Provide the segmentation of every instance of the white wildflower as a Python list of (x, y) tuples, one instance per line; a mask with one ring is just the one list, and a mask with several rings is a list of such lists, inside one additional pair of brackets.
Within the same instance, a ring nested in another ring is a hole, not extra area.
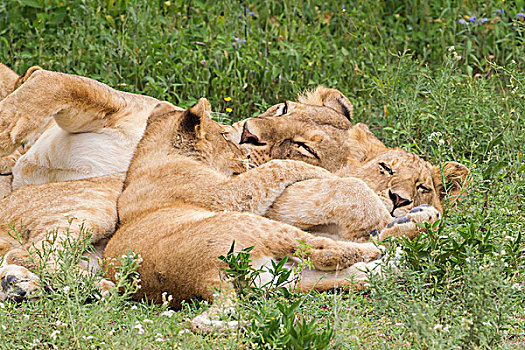
[(29, 346), (32, 347), (37, 347), (40, 342), (40, 340), (38, 339), (34, 339), (33, 342), (29, 343)]
[(155, 339), (156, 342), (163, 342), (165, 340), (162, 334), (158, 333), (157, 332)]
[(81, 337), (85, 340), (90, 340), (94, 338), (94, 337), (90, 335), (91, 336), (83, 336)]
[(144, 318), (143, 323), (148, 324), (153, 324), (153, 321), (149, 319), (145, 319)]
[(449, 52), (455, 51), (455, 47), (454, 46), (450, 46), (448, 49)]
[(4, 325), (1, 326), (4, 331), (8, 330), (6, 329), (8, 328)]
[(55, 323), (56, 326), (59, 327), (67, 327), (67, 324), (62, 322), (59, 320), (58, 319)]
[(434, 330), (438, 330), (439, 331), (443, 330), (443, 325), (441, 324), (436, 324), (433, 328)]
[(60, 334), (60, 331), (58, 330), (53, 331), (50, 335), (50, 336), (53, 340), (54, 342), (56, 339), (58, 334)]
[(142, 324), (140, 324), (137, 320), (137, 323), (133, 328), (137, 329), (138, 334), (141, 335), (145, 332), (144, 328), (143, 328)]
[(129, 309), (133, 310), (137, 310), (139, 308), (135, 305), (134, 305)]
[(514, 289), (518, 290), (522, 289), (522, 286), (518, 283), (514, 283), (511, 287), (511, 289)]
[(70, 292), (71, 288), (69, 286), (65, 286), (63, 289), (64, 293), (67, 294)]
[(176, 311), (171, 310), (167, 310), (163, 312), (162, 311), (161, 316), (168, 316), (166, 317), (171, 318), (175, 312)]
[(439, 139), (438, 144), (440, 145), (444, 145), (445, 141), (443, 139)]

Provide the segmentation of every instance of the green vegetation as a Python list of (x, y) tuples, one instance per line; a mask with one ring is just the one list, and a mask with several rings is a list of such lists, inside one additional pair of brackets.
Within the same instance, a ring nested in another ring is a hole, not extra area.
[[(383, 279), (372, 275), (371, 287), (364, 293), (285, 294), (278, 286), (255, 299), (252, 292), (238, 304), (240, 320), (260, 320), (243, 332), (209, 336), (192, 335), (185, 320), (201, 312), (207, 305), (190, 303), (175, 313), (162, 306), (130, 301), (127, 293), (100, 299), (92, 281), (78, 281), (71, 267), (80, 249), (74, 249), (55, 276), (43, 276), (51, 287), (37, 303), (0, 304), (0, 348), (196, 348), (302, 348), (307, 343), (320, 349), (327, 338), (331, 348), (368, 349), (522, 349), (525, 345), (525, 249), (522, 242), (525, 229), (525, 98), (524, 1), (379, 1), (246, 1), (10, 0), (0, 2), (0, 60), (20, 73), (32, 65), (94, 78), (121, 90), (147, 94), (186, 108), (203, 96), (209, 99), (219, 119), (232, 121), (255, 115), (267, 107), (320, 84), (342, 90), (355, 105), (355, 122), (365, 122), (386, 145), (402, 147), (436, 163), (453, 159), (468, 165), (474, 176), (466, 198), (448, 209), (440, 228), (435, 227), (415, 241), (394, 240), (388, 249), (397, 250), (400, 267), (387, 270)], [(250, 254), (224, 257), (243, 288), (256, 273), (246, 265)], [(276, 280), (287, 271), (275, 266)], [(124, 274), (134, 276), (132, 261)]]

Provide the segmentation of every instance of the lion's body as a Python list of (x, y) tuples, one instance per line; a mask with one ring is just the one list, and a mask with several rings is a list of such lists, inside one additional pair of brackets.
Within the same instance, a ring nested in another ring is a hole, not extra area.
[[(142, 288), (136, 297), (147, 296), (149, 300), (160, 301), (163, 292), (173, 295), (172, 306), (179, 307), (181, 301), (193, 298), (212, 299), (213, 292), (210, 288), (228, 287), (220, 272), (221, 262), (217, 257), (226, 253), (234, 240), (238, 250), (255, 245), (251, 258), (257, 266), (296, 253), (301, 240), (312, 247), (309, 256), (317, 270), (333, 273), (359, 262), (374, 260), (379, 252), (372, 243), (360, 243), (337, 242), (326, 238), (316, 237), (290, 225), (261, 217), (289, 185), (313, 178), (328, 179), (336, 178), (326, 170), (300, 162), (285, 160), (272, 161), (245, 173), (245, 162), (234, 144), (225, 140), (221, 134), (222, 127), (210, 119), (207, 101), (201, 100), (197, 106), (185, 112), (175, 112), (152, 117), (128, 171), (124, 189), (118, 201), (118, 207), (121, 225), (109, 242), (104, 253), (106, 259), (126, 254), (131, 250), (141, 255), (143, 260), (139, 268)], [(332, 281), (327, 283), (322, 282), (314, 288), (321, 290), (335, 287)], [(305, 289), (311, 288), (318, 280), (305, 278), (303, 285)], [(338, 284), (347, 285), (342, 272)], [(112, 267), (108, 276), (113, 277), (115, 271)]]
[[(2, 197), (9, 195), (0, 201), (0, 254), (8, 251), (4, 264), (17, 264), (30, 266), (27, 250), (39, 249), (47, 233), (58, 229), (61, 234), (54, 244), (60, 248), (66, 228), (70, 227), (69, 234), (74, 238), (79, 232), (79, 224), (84, 223), (87, 228), (93, 231), (93, 242), (109, 237), (113, 233), (117, 223), (116, 200), (121, 190), (125, 173), (132, 155), (143, 133), (148, 117), (157, 104), (174, 111), (180, 108), (150, 97), (117, 91), (101, 83), (87, 78), (43, 70), (34, 66), (20, 77), (4, 66), (0, 66), (0, 78), (7, 77), (0, 85), (1, 91), (5, 94), (0, 102), (0, 156), (0, 188)], [(12, 224), (18, 231), (22, 222), (22, 246), (10, 236)], [(75, 219), (70, 226), (70, 219)]]
[[(320, 169), (295, 162), (293, 175), (285, 162), (276, 162), (251, 171), (252, 179), (237, 180), (217, 173), (217, 169), (223, 170), (232, 162), (215, 150), (191, 172), (196, 161), (192, 157), (204, 149), (193, 150), (194, 154), (177, 153), (172, 159), (158, 152), (155, 147), (142, 147), (137, 149), (118, 208), (121, 226), (109, 253), (121, 253), (125, 246), (147, 249), (149, 231), (146, 219), (156, 221), (150, 224), (166, 234), (164, 244), (156, 250), (145, 251), (148, 258), (158, 262), (168, 253), (168, 241), (200, 236), (193, 233), (209, 230), (219, 237), (218, 223), (231, 231), (205, 259), (214, 259), (228, 248), (232, 238), (239, 234), (240, 245), (261, 245), (256, 252), (264, 261), (289, 248), (275, 248), (282, 243), (264, 229), (267, 225), (277, 227), (277, 232), (286, 232), (293, 237), (305, 235), (299, 228), (322, 232), (338, 239), (363, 242), (368, 239), (372, 230), (383, 230), (382, 235), (401, 234), (415, 235), (419, 231), (412, 222), (436, 218), (435, 212), (410, 213), (410, 225), (386, 226), (392, 219), (388, 202), (378, 194), (389, 189), (390, 183), (382, 182), (383, 188), (373, 187), (367, 179), (376, 182), (377, 166), (368, 170), (371, 174), (355, 172), (361, 165), (365, 166), (382, 149), (387, 158), (390, 151), (362, 125), (352, 127), (346, 118), (351, 116), (352, 106), (338, 90), (325, 89), (308, 97), (324, 106), (298, 104), (297, 113), (280, 116), (282, 123), (262, 125), (256, 129), (263, 133), (275, 133), (268, 143), (281, 145), (280, 135), (292, 135), (304, 143), (322, 143), (325, 150), (312, 157), (297, 147), (291, 152), (277, 146), (274, 153), (243, 146), (243, 150), (259, 165), (276, 158), (303, 160), (341, 174), (349, 174), (357, 178), (337, 178)], [(0, 155), (14, 152), (13, 181), (14, 193), (0, 201), (0, 221), (12, 223), (21, 218), (26, 247), (33, 244), (37, 247), (49, 229), (64, 228), (70, 217), (77, 217), (76, 225), (83, 221), (94, 230), (95, 241), (110, 235), (116, 223), (116, 199), (122, 188), (120, 173), (127, 171), (129, 162), (146, 126), (147, 119), (154, 110), (183, 112), (171, 104), (147, 97), (117, 91), (90, 79), (33, 68), (14, 82), (16, 88), (0, 102)], [(6, 263), (27, 264), (27, 255), (1, 228), (0, 237), (8, 253)], [(250, 131), (259, 120), (272, 119), (271, 113), (265, 113), (263, 118), (254, 118), (233, 127), (231, 137), (238, 142), (242, 141), (239, 126), (250, 125)], [(190, 260), (177, 260), (189, 279), (192, 273)], [(152, 280), (149, 291), (158, 297), (160, 285)], [(58, 202), (68, 203), (68, 210), (58, 204), (50, 211), (49, 204)], [(205, 186), (199, 191), (199, 176), (205, 176)], [(194, 244), (209, 244), (206, 235)], [(209, 285), (206, 274), (199, 290)], [(24, 204), (27, 198), (40, 198), (29, 205)], [(277, 164), (288, 170), (282, 173), (274, 168)], [(253, 237), (242, 236), (248, 229), (253, 231)], [(397, 210), (396, 215), (406, 214), (408, 210)], [(270, 244), (274, 250), (264, 250), (265, 244)], [(157, 146), (166, 141), (156, 137)], [(212, 226), (204, 229), (211, 216)], [(189, 165), (185, 175), (181, 165)], [(253, 185), (253, 193), (246, 189)], [(301, 120), (298, 128), (297, 117)]]

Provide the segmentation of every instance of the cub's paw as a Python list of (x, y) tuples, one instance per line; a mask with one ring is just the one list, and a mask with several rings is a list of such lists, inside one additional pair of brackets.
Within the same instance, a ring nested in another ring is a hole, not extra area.
[(362, 243), (338, 242), (336, 247), (332, 247), (324, 249), (311, 249), (310, 259), (316, 269), (324, 271), (331, 271), (345, 269), (359, 262), (368, 262), (377, 259), (382, 255), (381, 250), (372, 243)]
[(405, 236), (412, 239), (418, 236), (424, 229), (424, 228), (416, 224), (426, 222), (432, 223), (440, 219), (441, 213), (435, 208), (427, 204), (423, 204), (410, 210), (407, 214), (396, 218), (385, 227), (379, 234), (379, 240), (383, 240), (387, 237), (392, 236), (398, 237), (401, 236)]
[(21, 266), (15, 265), (8, 265), (0, 268), (0, 300), (13, 300), (17, 302), (38, 298), (40, 296), (39, 289), (39, 278), (33, 273)]
[(96, 286), (99, 291), (103, 297), (108, 297), (113, 289), (117, 288), (116, 287), (115, 283), (109, 280), (105, 279), (101, 279), (100, 281), (96, 283)]

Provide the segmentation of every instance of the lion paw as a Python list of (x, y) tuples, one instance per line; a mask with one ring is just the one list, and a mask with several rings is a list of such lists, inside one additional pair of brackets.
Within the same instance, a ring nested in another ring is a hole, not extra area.
[(312, 249), (311, 252), (310, 259), (317, 270), (330, 271), (344, 269), (353, 265), (359, 262), (366, 262), (373, 261), (382, 255), (381, 250), (372, 243), (360, 243), (338, 242), (337, 247), (333, 247), (325, 249)]
[(0, 300), (12, 300), (19, 302), (36, 298), (40, 295), (39, 290), (39, 277), (22, 266), (14, 265), (8, 265), (0, 268)]
[(424, 229), (424, 228), (416, 224), (426, 222), (432, 223), (440, 219), (441, 213), (435, 208), (427, 204), (423, 204), (410, 210), (407, 214), (396, 218), (383, 229), (379, 235), (379, 240), (382, 240), (389, 236), (405, 236), (412, 239), (418, 236)]
[(116, 286), (115, 283), (109, 280), (105, 279), (101, 279), (100, 281), (96, 283), (96, 286), (99, 291), (103, 297), (108, 297), (110, 294), (111, 290), (112, 290), (117, 287)]

